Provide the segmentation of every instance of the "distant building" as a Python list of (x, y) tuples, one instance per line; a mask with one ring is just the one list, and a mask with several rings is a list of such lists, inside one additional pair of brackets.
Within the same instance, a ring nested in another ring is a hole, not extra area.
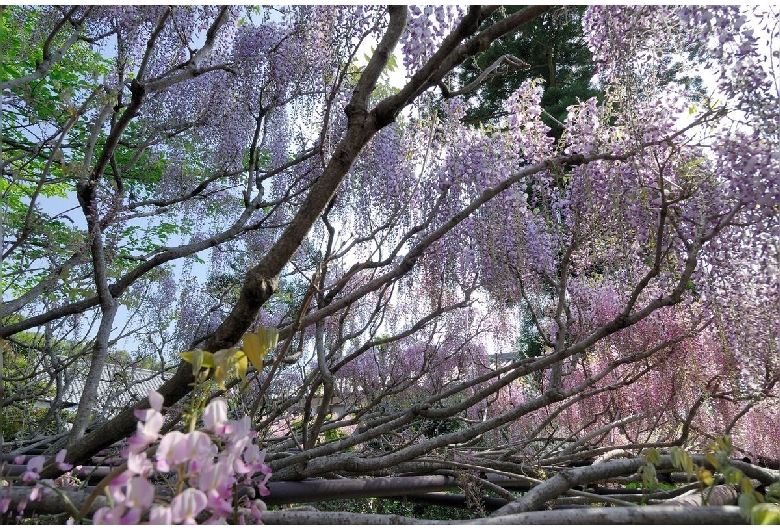
[[(99, 384), (93, 414), (104, 420), (110, 419), (129, 406), (148, 396), (150, 390), (156, 390), (166, 381), (173, 377), (172, 373), (159, 370), (152, 370), (114, 364), (105, 364)], [(86, 370), (68, 370), (68, 376), (62, 390), (61, 403), (61, 409), (76, 409), (83, 393), (86, 376)], [(39, 406), (49, 406), (56, 401), (53, 397), (39, 402)]]

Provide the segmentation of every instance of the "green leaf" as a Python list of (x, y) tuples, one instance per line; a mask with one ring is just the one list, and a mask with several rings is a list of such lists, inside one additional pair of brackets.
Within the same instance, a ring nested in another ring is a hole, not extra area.
[(395, 54), (391, 54), (389, 58), (386, 67), (389, 72), (394, 72), (397, 68), (397, 59)]
[(680, 456), (681, 448), (673, 447), (670, 451), (670, 455), (673, 466), (677, 468), (682, 468), (682, 464)]
[(723, 470), (724, 480), (727, 484), (731, 485), (735, 485), (739, 484), (743, 477), (742, 472), (732, 467), (728, 467)]
[(746, 520), (750, 521), (752, 516), (752, 511), (753, 507), (757, 504), (756, 498), (751, 494), (745, 493), (741, 493), (738, 499), (738, 504), (740, 508), (740, 513)]
[(276, 347), (278, 339), (278, 332), (275, 327), (266, 329), (261, 327), (256, 333), (246, 333), (243, 337), (243, 350), (248, 358), (250, 363), (260, 372), (263, 367), (263, 362), (269, 351)]
[(749, 478), (743, 476), (740, 482), (740, 488), (743, 493), (753, 493), (754, 489), (752, 484)]
[(660, 465), (661, 459), (659, 452), (654, 448), (650, 448), (644, 457), (646, 461), (655, 465)]
[(649, 488), (657, 485), (656, 467), (652, 463), (648, 462), (645, 466), (642, 466), (639, 470), (641, 476), (643, 487)]
[(187, 362), (193, 365), (193, 376), (197, 377), (201, 369), (214, 367), (214, 359), (212, 353), (201, 349), (196, 349), (192, 351), (187, 351), (179, 354), (180, 357)]
[(718, 448), (727, 454), (731, 454), (733, 450), (733, 445), (731, 439), (728, 435), (724, 435), (724, 436), (717, 439), (716, 441)]
[(695, 474), (696, 468), (690, 455), (684, 450), (678, 447), (675, 447), (670, 450), (670, 453), (673, 464), (676, 468), (684, 470), (689, 478)]
[(753, 507), (750, 513), (750, 520), (751, 524), (768, 525), (775, 525), (780, 524), (780, 505), (762, 503), (764, 504), (758, 504)]
[(767, 487), (766, 492), (766, 499), (776, 503), (780, 503), (780, 482), (776, 482)]

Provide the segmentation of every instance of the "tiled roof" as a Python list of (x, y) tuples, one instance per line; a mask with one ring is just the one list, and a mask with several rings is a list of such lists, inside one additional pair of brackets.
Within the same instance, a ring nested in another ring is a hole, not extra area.
[[(166, 372), (121, 366), (114, 364), (107, 364), (104, 368), (98, 387), (98, 393), (93, 412), (107, 419), (111, 418), (128, 406), (147, 396), (150, 390), (156, 390), (166, 381), (171, 378), (173, 374)], [(74, 373), (69, 385), (64, 389), (62, 402), (64, 407), (73, 407), (77, 406), (83, 392), (86, 374)]]

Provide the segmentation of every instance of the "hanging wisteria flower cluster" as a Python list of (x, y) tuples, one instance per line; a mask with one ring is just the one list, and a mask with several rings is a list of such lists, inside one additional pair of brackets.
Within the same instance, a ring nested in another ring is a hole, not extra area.
[[(129, 439), (125, 456), (128, 462), (109, 475), (106, 486), (113, 505), (97, 508), (92, 516), (92, 524), (138, 524), (143, 521), (152, 524), (195, 524), (199, 522), (224, 525), (231, 517), (243, 524), (250, 520), (259, 522), (266, 505), (259, 497), (270, 493), (266, 485), (272, 474), (271, 469), (264, 463), (265, 451), (258, 446), (248, 416), (238, 420), (228, 420), (226, 400), (219, 398), (212, 400), (202, 413), (203, 429), (185, 433), (173, 431), (160, 435), (164, 420), (162, 412), (163, 396), (152, 390), (148, 396), (152, 408), (134, 411), (139, 420), (136, 434)], [(50, 481), (38, 481), (45, 462), (44, 455), (29, 459), (22, 479), (25, 483), (38, 482), (29, 494), (29, 501), (35, 501), (42, 493), (57, 487)], [(64, 462), (65, 450), (57, 455), (57, 466), (65, 472), (71, 467)], [(168, 489), (158, 485), (167, 479), (173, 482), (172, 494), (164, 495)], [(4, 514), (10, 507), (10, 498), (0, 499), (0, 508)], [(28, 502), (24, 501), (13, 508), (21, 516)], [(89, 500), (76, 517), (85, 516), (90, 506)]]

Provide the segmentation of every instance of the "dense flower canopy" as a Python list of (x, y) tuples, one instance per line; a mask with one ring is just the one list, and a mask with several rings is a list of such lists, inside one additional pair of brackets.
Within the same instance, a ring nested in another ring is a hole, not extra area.
[[(731, 434), (737, 451), (755, 458), (777, 458), (780, 445), (776, 408), (780, 366), (780, 150), (777, 12), (736, 7), (592, 6), (583, 15), (583, 28), (598, 73), (591, 84), (602, 93), (570, 106), (558, 140), (545, 123), (544, 80), (528, 80), (504, 102), (502, 117), (476, 125), (464, 118), (480, 93), (455, 94), (457, 66), (551, 8), (532, 6), (502, 17), (494, 8), (345, 6), (246, 7), (224, 6), (13, 6), (0, 11), (3, 206), (0, 329), (6, 358), (40, 375), (35, 390), (56, 400), (63, 391), (62, 375), (81, 366), (87, 384), (69, 433), (51, 451), (67, 445), (69, 461), (79, 462), (137, 429), (132, 410), (95, 425), (95, 391), (105, 365), (119, 357), (163, 371), (175, 370), (184, 351), (233, 352), (247, 331), (278, 328), (279, 338), (243, 384), (228, 384), (226, 405), (266, 444), (274, 479), (318, 477), (332, 473), (378, 475), (446, 468), (442, 449), (486, 467), (557, 464), (621, 450), (678, 445), (701, 449), (717, 434)], [(161, 438), (163, 403), (136, 405), (150, 415), (129, 443), (135, 456), (160, 438), (156, 470), (183, 463), (175, 430)], [(159, 393), (169, 413), (183, 406), (198, 372), (183, 362)], [(174, 521), (189, 521), (203, 509), (229, 510), (192, 492), (170, 502)], [(714, 79), (707, 98), (694, 95), (668, 66), (673, 59)], [(218, 437), (223, 414), (207, 408), (207, 431)], [(217, 451), (201, 430), (204, 438), (193, 450)], [(3, 407), (17, 399), (4, 390)]]

